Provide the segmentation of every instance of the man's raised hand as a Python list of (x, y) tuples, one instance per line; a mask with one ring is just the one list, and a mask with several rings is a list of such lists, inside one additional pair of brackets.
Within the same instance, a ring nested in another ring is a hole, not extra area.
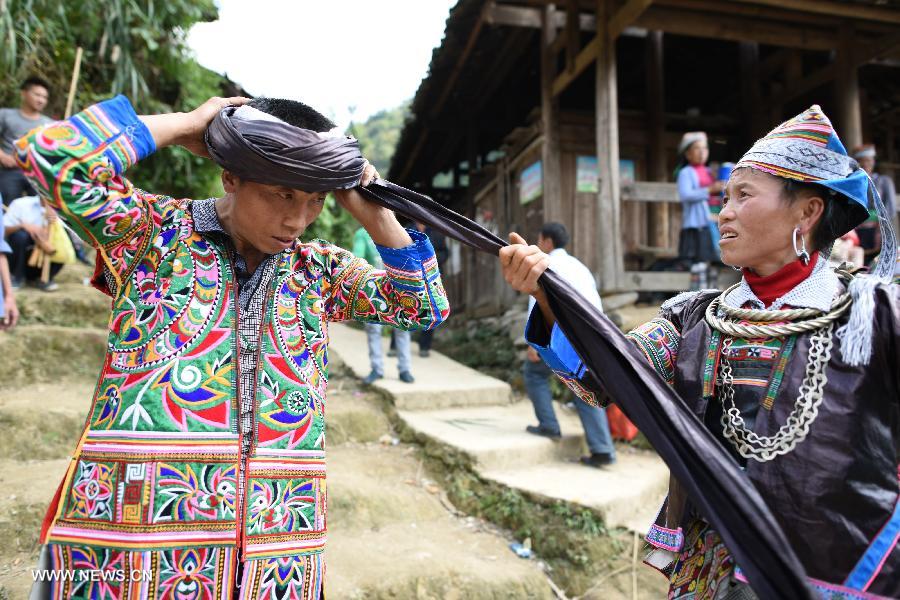
[(204, 139), (205, 132), (209, 124), (222, 109), (228, 106), (239, 106), (247, 103), (250, 99), (243, 97), (232, 97), (228, 98), (212, 97), (194, 110), (187, 113), (172, 113), (157, 115), (144, 115), (139, 117), (148, 128), (158, 148), (173, 145), (181, 145), (196, 155), (208, 158), (209, 156)]

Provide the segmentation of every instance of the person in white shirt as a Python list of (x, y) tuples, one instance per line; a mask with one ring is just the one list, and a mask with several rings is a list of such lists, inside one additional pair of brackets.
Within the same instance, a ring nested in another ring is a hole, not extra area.
[[(587, 267), (564, 249), (569, 240), (569, 234), (562, 224), (553, 222), (543, 224), (538, 237), (537, 246), (549, 256), (550, 268), (573, 286), (576, 291), (602, 311), (602, 304), (593, 275)], [(541, 360), (534, 348), (529, 346), (523, 368), (524, 384), (528, 395), (532, 402), (538, 422), (538, 426), (530, 425), (525, 428), (530, 433), (557, 440), (562, 434), (553, 406), (549, 380), (553, 374), (549, 367)], [(583, 426), (590, 454), (581, 458), (582, 463), (589, 466), (600, 467), (615, 462), (615, 450), (604, 409), (589, 405), (580, 399), (573, 399)], [(530, 297), (529, 314), (534, 303), (534, 298)]]
[(40, 282), (40, 269), (28, 266), (28, 261), (35, 246), (40, 247), (46, 254), (53, 254), (57, 250), (52, 245), (49, 238), (49, 225), (58, 219), (56, 212), (48, 206), (37, 196), (23, 196), (12, 201), (6, 209), (4, 217), (5, 225), (5, 235), (11, 249), (10, 266), (13, 288), (22, 287), (26, 280), (32, 281), (44, 291), (54, 291), (59, 287), (53, 280), (64, 265), (57, 263), (50, 263), (50, 280), (44, 283)]

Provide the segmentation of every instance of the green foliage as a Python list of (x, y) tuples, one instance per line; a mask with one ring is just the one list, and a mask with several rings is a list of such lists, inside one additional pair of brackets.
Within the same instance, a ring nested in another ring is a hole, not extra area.
[(382, 176), (387, 176), (403, 125), (409, 114), (409, 103), (406, 102), (396, 108), (379, 111), (362, 123), (351, 123), (347, 133), (357, 138), (360, 142), (362, 153), (376, 168)]
[[(378, 112), (362, 123), (353, 123), (348, 127), (347, 134), (352, 135), (359, 140), (362, 153), (376, 168), (381, 176), (386, 176), (394, 153), (401, 129), (408, 113), (408, 102), (398, 107)], [(309, 227), (304, 235), (305, 240), (320, 238), (344, 248), (351, 248), (353, 235), (359, 225), (349, 214), (338, 206), (330, 196), (319, 218)]]
[[(57, 0), (0, 0), (0, 106), (17, 106), (19, 102), (18, 86), (25, 77), (34, 74), (49, 80), (52, 89), (47, 114), (57, 118), (63, 118), (77, 47), (81, 46), (84, 52), (73, 111), (120, 93), (129, 97), (139, 114), (190, 110), (211, 96), (219, 95), (224, 78), (200, 66), (193, 57), (186, 43), (187, 33), (195, 23), (217, 19), (215, 0), (85, 0), (61, 2)], [(128, 173), (136, 185), (154, 192), (178, 196), (201, 197), (215, 195), (220, 191), (217, 166), (180, 148), (166, 148)]]
[(350, 214), (339, 206), (330, 193), (320, 215), (307, 229), (303, 236), (304, 241), (315, 239), (323, 239), (345, 249), (352, 249), (353, 234), (360, 225)]
[(508, 332), (498, 324), (482, 321), (473, 329), (458, 328), (451, 331), (449, 335), (435, 340), (437, 349), (455, 360), (483, 373), (504, 381), (515, 382), (520, 377), (521, 363)]

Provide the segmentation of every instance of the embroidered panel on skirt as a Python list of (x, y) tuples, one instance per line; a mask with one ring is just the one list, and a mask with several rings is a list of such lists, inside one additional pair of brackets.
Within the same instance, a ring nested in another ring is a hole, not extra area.
[(734, 566), (733, 559), (717, 533), (703, 520), (695, 519), (688, 528), (684, 536), (684, 546), (671, 570), (669, 600), (715, 600), (721, 586), (726, 585), (733, 571)]

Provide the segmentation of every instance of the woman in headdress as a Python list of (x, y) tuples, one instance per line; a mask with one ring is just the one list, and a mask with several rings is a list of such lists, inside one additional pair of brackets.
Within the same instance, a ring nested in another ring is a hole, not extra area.
[(718, 259), (718, 242), (712, 236), (715, 229), (715, 223), (710, 206), (710, 199), (721, 193), (724, 182), (715, 181), (707, 165), (709, 153), (707, 136), (705, 132), (697, 131), (684, 133), (678, 148), (678, 161), (675, 172), (679, 196), (682, 206), (682, 227), (679, 238), (679, 258), (690, 265), (691, 277), (691, 290), (697, 290), (711, 286), (715, 287), (715, 283), (708, 283), (708, 279), (716, 280), (715, 275), (710, 273), (710, 263)]
[[(738, 162), (726, 186), (720, 220), (722, 262), (742, 270), (742, 280), (724, 292), (688, 292), (664, 303), (658, 317), (627, 334), (740, 465), (772, 511), (806, 570), (811, 585), (827, 598), (900, 597), (900, 509), (898, 503), (898, 453), (900, 434), (900, 290), (891, 282), (892, 260), (881, 261), (873, 273), (857, 276), (827, 266), (831, 243), (867, 218), (869, 199), (874, 195), (884, 233), (883, 250), (888, 257), (897, 254), (893, 230), (867, 174), (850, 158), (820, 107), (813, 106), (760, 139)], [(670, 578), (670, 598), (755, 598), (726, 547), (673, 478), (667, 499), (646, 538), (652, 548), (646, 560)], [(521, 243), (500, 251), (504, 276), (515, 289), (534, 295), (539, 300), (527, 326), (526, 338), (569, 385), (589, 401), (597, 400), (579, 384), (580, 362), (558, 326), (537, 280), (546, 268), (546, 258), (534, 247)]]

